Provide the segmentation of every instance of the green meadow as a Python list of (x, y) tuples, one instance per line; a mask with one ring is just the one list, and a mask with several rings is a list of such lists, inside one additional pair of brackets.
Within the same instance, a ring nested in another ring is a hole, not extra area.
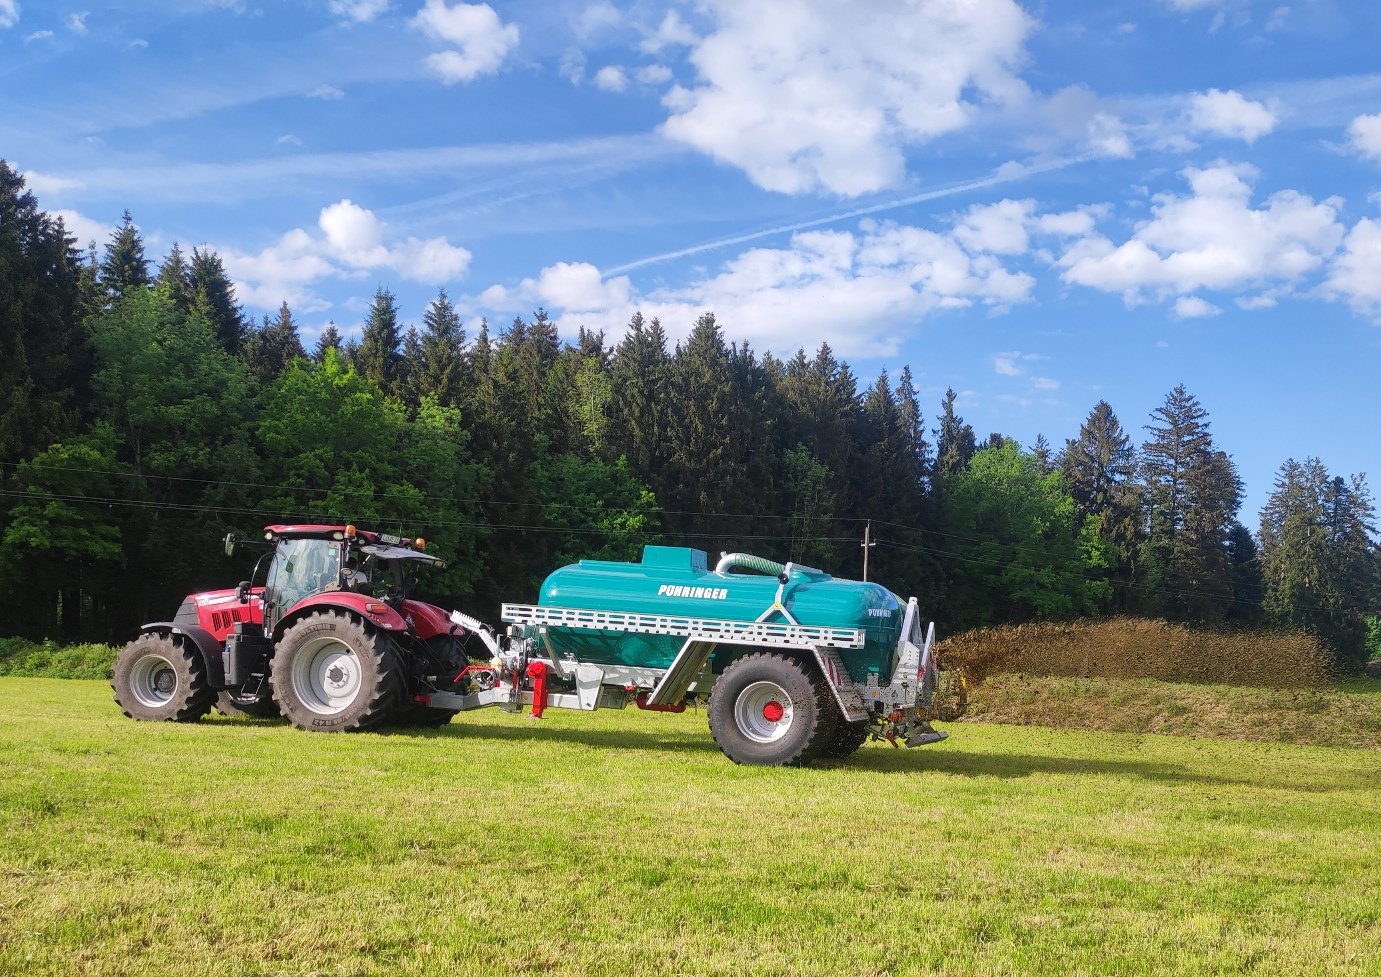
[(274, 722), (214, 717), (193, 725), (132, 723), (118, 713), (103, 682), (3, 677), (0, 695), (0, 973), (173, 975), (560, 974), (1381, 974), (1381, 753), (1369, 750), (988, 724), (952, 723), (947, 743), (907, 752), (872, 743), (846, 763), (809, 769), (736, 768), (713, 747), (702, 712), (549, 714), (540, 721), (488, 711), (462, 716), (443, 730), (314, 736)]

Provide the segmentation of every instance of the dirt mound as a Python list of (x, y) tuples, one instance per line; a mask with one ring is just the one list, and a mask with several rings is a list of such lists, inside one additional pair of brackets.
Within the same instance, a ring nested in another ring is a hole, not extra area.
[(1319, 685), (1330, 679), (1331, 655), (1318, 639), (1306, 634), (1259, 631), (1222, 631), (1202, 629), (1157, 620), (1117, 618), (1056, 623), (1043, 622), (972, 630), (940, 642), (938, 650), (943, 667), (962, 667), (971, 686), (996, 673), (1112, 679), (1150, 678), (1164, 681), (1282, 687)]

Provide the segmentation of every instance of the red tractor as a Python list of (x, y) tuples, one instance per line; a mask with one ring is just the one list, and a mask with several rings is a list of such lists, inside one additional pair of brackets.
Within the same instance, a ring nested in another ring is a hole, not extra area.
[[(215, 707), (224, 713), (268, 717), (281, 715), (300, 728), (317, 731), (360, 730), (385, 722), (435, 726), (449, 722), (456, 710), (427, 707), (426, 694), (449, 690), (467, 663), (464, 648), (465, 631), (440, 608), (407, 596), (417, 569), (442, 562), (423, 551), (424, 542), (340, 525), (271, 525), (263, 533), (269, 548), (249, 579), (234, 589), (188, 595), (171, 621), (151, 623), (117, 657), (112, 680), (116, 701), (128, 717), (145, 720), (196, 721)], [(262, 587), (254, 582), (265, 559), (270, 561)], [(224, 539), (228, 556), (240, 542), (232, 534)]]

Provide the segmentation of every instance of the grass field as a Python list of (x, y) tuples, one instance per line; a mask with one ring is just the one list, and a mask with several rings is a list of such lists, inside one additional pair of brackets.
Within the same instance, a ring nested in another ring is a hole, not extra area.
[(905, 752), (870, 744), (854, 760), (829, 768), (787, 770), (734, 767), (714, 749), (701, 714), (551, 713), (540, 722), (486, 710), (439, 731), (320, 737), (272, 723), (214, 718), (192, 726), (137, 724), (121, 717), (102, 682), (0, 678), (0, 974), (829, 974), (1381, 974), (1381, 754), (1369, 751), (958, 723), (944, 745)]

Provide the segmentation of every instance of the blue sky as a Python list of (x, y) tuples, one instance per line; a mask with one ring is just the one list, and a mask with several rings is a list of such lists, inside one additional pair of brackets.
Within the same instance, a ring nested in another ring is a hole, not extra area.
[(1371, 2), (1208, 0), (1077, 3), (709, 0), (694, 4), (594, 0), (469, 4), (447, 0), (119, 0), (109, 3), (0, 0), (0, 151), (83, 239), (103, 240), (128, 207), (156, 260), (175, 242), (217, 249), (253, 316), (291, 303), (309, 345), (327, 322), (355, 332), (376, 286), (393, 289), (409, 322), (444, 285), (473, 329), (547, 307), (569, 337), (581, 323), (617, 336), (635, 308), (660, 317), (673, 338), (686, 334), (699, 312), (714, 310), (729, 337), (784, 356), (827, 340), (866, 380), (911, 364), (931, 420), (948, 385), (976, 430), (1062, 443), (1104, 397), (1139, 442), (1150, 411), (1180, 382), (1201, 399), (1248, 485), (1242, 520), (1253, 528), (1280, 462), (1316, 453), (1335, 472), (1375, 471), (1381, 313), (1381, 7)]

